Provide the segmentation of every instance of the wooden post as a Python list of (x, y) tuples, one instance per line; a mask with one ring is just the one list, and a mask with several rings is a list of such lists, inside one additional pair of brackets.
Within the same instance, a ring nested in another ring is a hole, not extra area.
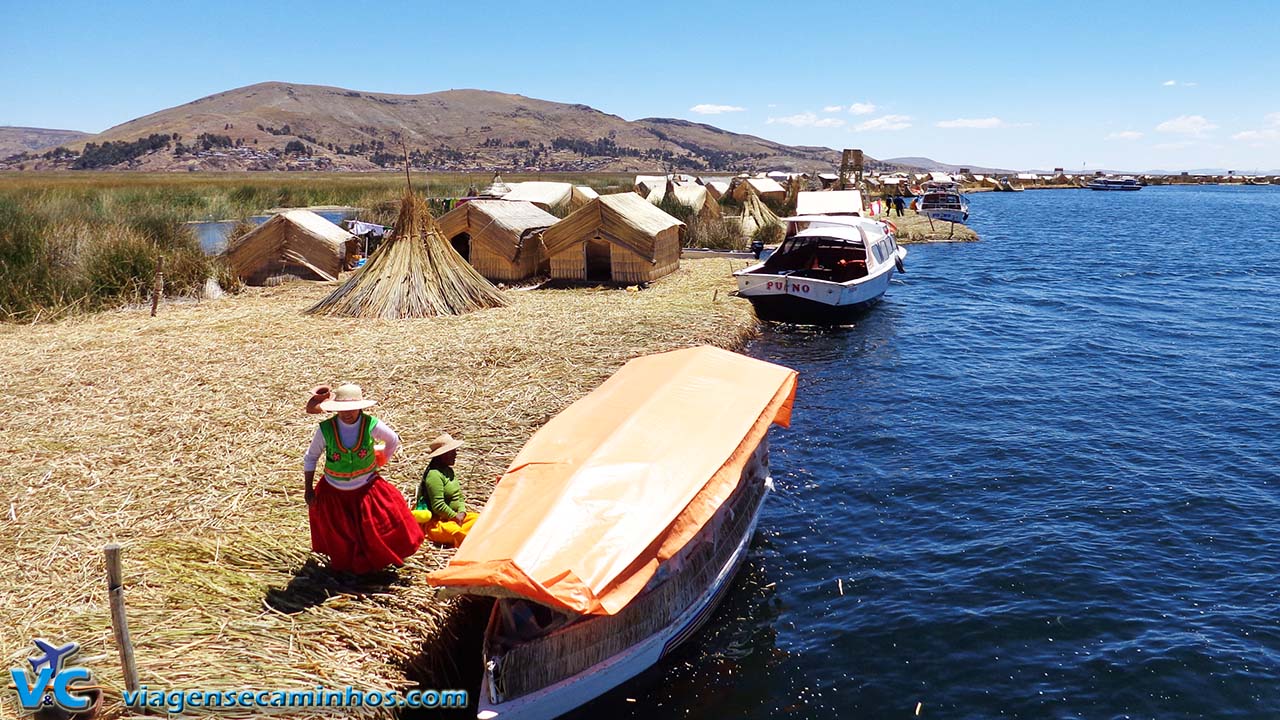
[(160, 256), (158, 260), (153, 286), (151, 308), (150, 316), (155, 317), (157, 313), (158, 304), (163, 291), (164, 278), (163, 273), (164, 257)]
[(133, 649), (129, 634), (126, 617), (120, 555), (121, 547), (114, 542), (104, 547), (108, 578), (109, 598), (114, 639), (117, 645), (125, 681), (126, 691), (135, 691), (139, 687)]

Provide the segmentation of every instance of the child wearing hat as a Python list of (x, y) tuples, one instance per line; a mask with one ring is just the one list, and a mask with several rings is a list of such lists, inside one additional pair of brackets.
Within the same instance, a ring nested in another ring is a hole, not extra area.
[(419, 485), (413, 516), (419, 521), (427, 538), (439, 544), (456, 547), (461, 544), (478, 517), (478, 513), (467, 511), (465, 496), (455, 475), (453, 465), (462, 442), (445, 433), (430, 442), (430, 462)]
[[(388, 459), (399, 447), (399, 438), (389, 425), (363, 411), (377, 402), (364, 399), (359, 385), (349, 384), (315, 395), (323, 401), (308, 403), (308, 409), (336, 413), (316, 427), (310, 446), (304, 456), (305, 499), (308, 507), (313, 551), (330, 557), (329, 566), (335, 570), (361, 574), (403, 564), (405, 559), (418, 549), (423, 539), (423, 532), (406, 506), (401, 492), (384, 479), (378, 469), (375, 441), (383, 441)], [(322, 480), (316, 484), (315, 475), (322, 454), (325, 460)]]

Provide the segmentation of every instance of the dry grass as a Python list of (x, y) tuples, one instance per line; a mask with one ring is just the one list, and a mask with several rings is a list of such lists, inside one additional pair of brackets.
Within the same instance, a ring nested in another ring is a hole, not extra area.
[[(6, 353), (8, 407), (0, 420), (0, 491), (9, 502), (0, 552), (8, 560), (0, 569), (0, 659), (14, 668), (30, 654), (32, 637), (83, 643), (82, 660), (108, 688), (112, 714), (118, 713), (121, 677), (111, 636), (101, 546), (122, 542), (129, 614), (142, 682), (153, 688), (218, 688), (405, 687), (416, 669), (447, 661), (447, 639), (436, 637), (456, 605), (438, 600), (422, 575), (446, 562), (450, 551), (424, 548), (395, 576), (359, 581), (329, 575), (311, 556), (299, 461), (316, 420), (302, 411), (311, 386), (353, 380), (381, 402), (374, 412), (398, 430), (405, 444), (387, 468), (387, 479), (410, 495), (426, 460), (426, 440), (445, 430), (467, 440), (457, 467), (472, 500), (483, 502), (497, 476), (535, 429), (636, 355), (704, 343), (737, 346), (755, 330), (748, 303), (728, 296), (730, 268), (721, 260), (695, 260), (647, 290), (592, 289), (509, 291), (510, 306), (459, 316), (392, 321), (308, 317), (301, 312), (331, 290), (335, 284), (292, 283), (210, 303), (163, 306), (157, 319), (132, 309), (70, 319), (49, 326), (0, 326)], [(15, 709), (13, 693), (3, 693), (4, 713)]]

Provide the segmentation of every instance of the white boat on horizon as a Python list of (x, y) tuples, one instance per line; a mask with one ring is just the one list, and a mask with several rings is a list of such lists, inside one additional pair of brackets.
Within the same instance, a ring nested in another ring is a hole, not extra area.
[(771, 489), (767, 435), (770, 424), (788, 425), (797, 380), (794, 370), (705, 345), (636, 359), (539, 429), (515, 458), (450, 564), (427, 577), (446, 594), (467, 593), (497, 597), (484, 636), (484, 661), (477, 715), (481, 720), (549, 720), (580, 707), (643, 672), (688, 639), (710, 618), (745, 558), (764, 500)]
[(787, 238), (766, 260), (734, 273), (739, 295), (750, 300), (759, 319), (800, 324), (829, 325), (848, 324), (883, 297), (895, 271), (903, 272), (907, 250), (897, 245), (891, 225), (879, 220), (849, 216), (797, 216), (783, 219), (788, 223)]
[(1118, 178), (1104, 177), (1098, 177), (1089, 182), (1086, 186), (1089, 190), (1112, 191), (1132, 191), (1141, 190), (1143, 186), (1135, 178), (1128, 176)]

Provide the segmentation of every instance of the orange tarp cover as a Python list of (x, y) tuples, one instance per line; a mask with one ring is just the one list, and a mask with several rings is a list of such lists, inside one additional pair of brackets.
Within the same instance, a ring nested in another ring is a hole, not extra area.
[(427, 576), (430, 583), (476, 594), (515, 595), (579, 614), (615, 614), (640, 592), (660, 565), (697, 534), (737, 485), (746, 462), (772, 423), (788, 426), (796, 381), (794, 370), (720, 349), (704, 346), (633, 359), (593, 392), (571, 405), (532, 436), (501, 478), (481, 516), (448, 566)]

